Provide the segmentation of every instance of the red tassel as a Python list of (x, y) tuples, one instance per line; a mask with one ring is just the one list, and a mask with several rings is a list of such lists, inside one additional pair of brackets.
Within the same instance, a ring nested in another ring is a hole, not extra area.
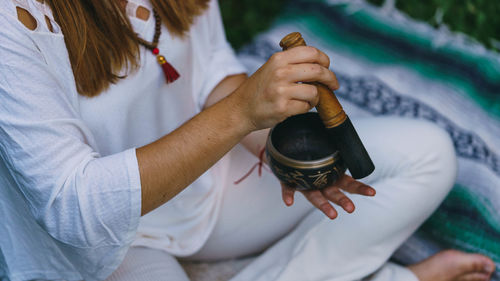
[(159, 55), (158, 54), (157, 59), (160, 64), (162, 68), (166, 79), (166, 84), (171, 83), (177, 80), (180, 76), (180, 75), (172, 65), (166, 61), (166, 59), (161, 55)]
[(161, 65), (164, 72), (167, 84), (173, 82), (179, 78), (180, 76), (179, 74), (173, 66), (167, 62), (165, 62), (165, 63)]

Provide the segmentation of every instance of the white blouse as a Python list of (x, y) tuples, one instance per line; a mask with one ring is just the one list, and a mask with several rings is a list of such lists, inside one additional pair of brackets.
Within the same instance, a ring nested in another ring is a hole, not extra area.
[[(159, 44), (160, 51), (182, 76), (176, 82), (166, 85), (162, 70), (153, 54), (142, 48), (140, 55), (141, 67), (93, 99), (78, 95), (63, 36), (48, 7), (34, 0), (2, 0), (0, 6), (0, 127), (0, 280), (83, 280), (103, 280), (117, 268), (131, 243), (162, 249), (176, 255), (188, 255), (195, 252), (204, 244), (216, 220), (221, 194), (220, 186), (226, 166), (220, 163), (204, 174), (171, 201), (140, 219), (141, 187), (135, 148), (149, 143), (167, 134), (199, 112), (212, 89), (226, 76), (245, 72), (225, 38), (217, 1), (212, 1), (208, 10), (196, 19), (189, 33), (184, 38), (172, 37), (164, 26)], [(146, 21), (136, 18), (134, 6), (142, 5), (151, 10), (151, 4), (145, 0), (129, 0), (128, 12), (135, 31), (148, 42), (154, 35), (154, 16)], [(31, 31), (17, 20), (16, 5), (27, 10), (37, 19), (37, 28)], [(50, 17), (54, 29), (52, 33), (46, 26), (44, 16)]]

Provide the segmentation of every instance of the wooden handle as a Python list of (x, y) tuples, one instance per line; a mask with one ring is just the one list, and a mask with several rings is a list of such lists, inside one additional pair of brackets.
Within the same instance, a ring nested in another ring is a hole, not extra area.
[[(346, 120), (347, 116), (338, 100), (333, 92), (326, 86), (320, 83), (309, 83), (317, 86), (319, 94), (319, 101), (316, 107), (318, 113), (324, 124), (326, 128), (331, 128), (336, 127), (343, 123)], [(284, 37), (281, 41), (280, 44), (283, 50), (291, 49), (291, 48), (299, 46), (307, 46), (304, 40), (299, 32), (293, 32)]]
[[(331, 141), (336, 145), (345, 164), (355, 179), (363, 178), (372, 173), (375, 167), (352, 123), (344, 111), (338, 100), (332, 91), (324, 85), (316, 82), (312, 84), (317, 86), (319, 94), (319, 101), (316, 108), (330, 136)], [(300, 33), (295, 32), (286, 36), (281, 40), (280, 45), (284, 50), (299, 46), (305, 46), (306, 44)]]

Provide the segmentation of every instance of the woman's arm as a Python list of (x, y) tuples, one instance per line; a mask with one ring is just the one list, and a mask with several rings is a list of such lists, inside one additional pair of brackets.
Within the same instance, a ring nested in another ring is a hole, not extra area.
[(142, 190), (142, 211), (143, 215), (171, 199), (210, 167), (245, 136), (254, 129), (253, 124), (242, 114), (241, 103), (236, 94), (226, 98), (210, 108), (202, 112), (173, 132), (155, 142), (140, 148), (136, 152), (140, 170)]
[(190, 184), (219, 159), (246, 135), (253, 131), (268, 128), (290, 116), (306, 112), (317, 103), (318, 97), (316, 87), (305, 84), (298, 84), (299, 81), (319, 81), (334, 89), (339, 87), (334, 74), (328, 70), (329, 60), (325, 54), (312, 47), (303, 47), (276, 54), (253, 75), (247, 79), (231, 94), (210, 106), (176, 130), (153, 143), (137, 149), (137, 157), (140, 171), (142, 194), (142, 214), (149, 212), (172, 198)]
[[(246, 74), (238, 74), (229, 76), (222, 80), (213, 90), (207, 98), (203, 110), (213, 105), (222, 99), (227, 96), (235, 90), (249, 78)], [(254, 131), (243, 138), (240, 142), (245, 148), (257, 157), (259, 157), (260, 150), (264, 148), (268, 133), (270, 129), (264, 129), (262, 130)]]

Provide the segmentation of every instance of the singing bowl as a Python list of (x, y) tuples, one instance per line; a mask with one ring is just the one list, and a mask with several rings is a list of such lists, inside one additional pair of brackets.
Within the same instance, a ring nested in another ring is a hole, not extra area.
[(290, 187), (296, 188), (298, 190), (312, 190), (321, 189), (334, 183), (345, 173), (346, 168), (342, 160), (338, 151), (329, 140), (328, 134), (318, 114), (314, 112), (307, 113), (294, 116), (288, 118), (271, 129), (267, 139), (266, 148), (266, 157), (272, 171), (276, 177)]

